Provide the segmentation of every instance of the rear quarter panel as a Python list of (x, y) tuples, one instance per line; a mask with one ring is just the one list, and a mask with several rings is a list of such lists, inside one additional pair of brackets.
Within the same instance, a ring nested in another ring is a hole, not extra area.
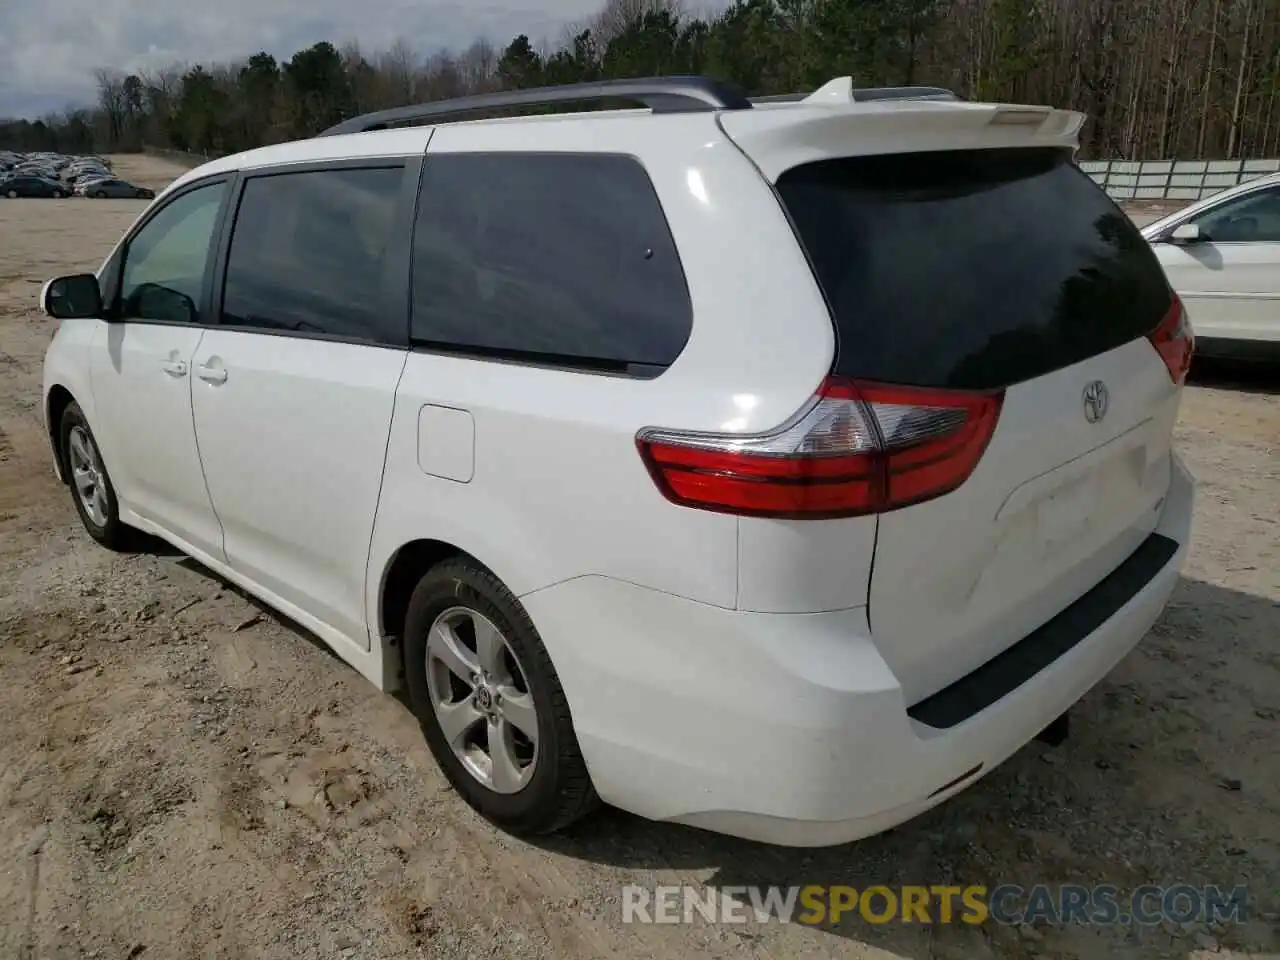
[[(631, 154), (645, 166), (664, 208), (686, 275), (694, 316), (691, 338), (673, 366), (653, 380), (637, 380), (419, 352), (410, 354), (396, 400), (383, 492), (373, 537), (368, 587), (373, 611), (387, 566), (403, 543), (422, 538), (442, 540), (467, 551), (487, 565), (519, 596), (578, 576), (601, 575), (730, 609), (738, 603), (739, 521), (731, 516), (677, 507), (661, 497), (636, 450), (635, 435), (645, 427), (751, 434), (785, 422), (810, 397), (831, 366), (835, 339), (822, 297), (778, 203), (758, 172), (721, 132), (710, 115), (652, 116), (595, 117), (589, 123), (570, 117), (441, 127), (435, 131), (427, 154), (483, 151), (604, 152)], [(419, 465), (420, 412), (427, 403), (466, 410), (473, 420), (474, 471), (469, 482), (428, 476)]]

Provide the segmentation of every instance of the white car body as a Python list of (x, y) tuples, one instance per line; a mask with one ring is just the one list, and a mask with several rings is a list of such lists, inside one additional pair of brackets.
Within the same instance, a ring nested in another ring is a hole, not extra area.
[[(1198, 351), (1208, 356), (1280, 360), (1280, 173), (1251, 180), (1201, 200), (1143, 228), (1142, 234), (1151, 242), (1170, 281), (1195, 320)], [(1180, 242), (1171, 235), (1178, 227), (1191, 224), (1201, 227), (1204, 239), (1190, 243)], [(1247, 218), (1249, 230), (1244, 232), (1234, 228), (1242, 218)]]
[(95, 174), (86, 176), (75, 181), (72, 187), (76, 195), (84, 195), (96, 184), (106, 180), (111, 179), (111, 174)]
[[(452, 123), (316, 138), (221, 158), (183, 175), (152, 203), (142, 223), (192, 184), (314, 164), (474, 154), (615, 152), (642, 159), (679, 252), (694, 316), (687, 344), (662, 375), (644, 380), (471, 356), (200, 325), (64, 320), (45, 357), (45, 409), (56, 448), (59, 412), (73, 397), (92, 426), (125, 523), (159, 536), (308, 628), (382, 690), (400, 684), (404, 576), (451, 552), (475, 557), (519, 598), (559, 673), (589, 776), (601, 799), (637, 814), (790, 846), (834, 844), (885, 830), (969, 787), (1056, 719), (1112, 669), (1152, 626), (1175, 585), (1189, 544), (1193, 482), (1170, 447), (1182, 380), (1145, 335), (1002, 389), (993, 431), (976, 446), (977, 465), (956, 490), (909, 506), (830, 519), (776, 518), (679, 505), (659, 492), (636, 443), (659, 459), (785, 446), (794, 431), (865, 428), (887, 437), (903, 406), (815, 397), (831, 373), (838, 343), (825, 296), (770, 183), (797, 165), (832, 157), (1004, 148), (1074, 149), (1082, 117), (1065, 111), (949, 101), (853, 102), (847, 77), (802, 102), (693, 113), (614, 112)], [(124, 240), (98, 273), (108, 291)], [(962, 700), (998, 688), (1000, 695), (967, 710)]]

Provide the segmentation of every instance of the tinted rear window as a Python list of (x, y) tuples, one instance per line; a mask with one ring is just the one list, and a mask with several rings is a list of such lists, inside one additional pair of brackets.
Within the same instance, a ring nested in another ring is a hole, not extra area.
[(992, 388), (1027, 380), (1113, 349), (1154, 329), (1169, 307), (1171, 293), (1153, 251), (1121, 210), (1059, 149), (942, 152), (838, 159), (804, 165), (785, 172), (776, 184), (831, 307), (838, 335), (837, 374), (908, 385), (977, 389)]
[(691, 332), (692, 306), (682, 267), (662, 206), (645, 169), (632, 157), (617, 155), (479, 153), (430, 155), (425, 164), (414, 241), (412, 336), (421, 345), (466, 353), (644, 376), (657, 374), (680, 354)]
[(406, 345), (407, 333), (403, 311), (388, 310), (383, 298), (383, 269), (389, 245), (398, 241), (393, 235), (396, 204), (400, 201), (403, 166), (379, 168), (329, 169), (253, 176), (246, 180), (232, 235), (226, 273), (222, 323), (228, 326), (321, 335), (400, 346)]

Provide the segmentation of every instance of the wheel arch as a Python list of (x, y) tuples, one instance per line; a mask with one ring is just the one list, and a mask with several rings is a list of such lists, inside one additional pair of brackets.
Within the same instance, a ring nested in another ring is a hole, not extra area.
[(442, 540), (427, 538), (420, 538), (405, 543), (394, 552), (385, 567), (379, 585), (376, 627), (385, 644), (388, 639), (402, 636), (410, 598), (420, 579), (430, 569), (447, 560), (459, 558), (468, 560), (493, 573), (481, 560), (462, 548)]
[(45, 414), (46, 430), (53, 452), (55, 469), (60, 480), (65, 484), (69, 482), (69, 473), (65, 459), (65, 454), (60, 441), (60, 434), (62, 418), (68, 406), (77, 400), (68, 388), (59, 383), (54, 383), (47, 392), (45, 403)]

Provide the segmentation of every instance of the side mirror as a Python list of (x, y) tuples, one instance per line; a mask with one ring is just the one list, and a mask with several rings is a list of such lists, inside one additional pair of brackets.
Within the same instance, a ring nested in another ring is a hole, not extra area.
[(59, 277), (46, 283), (41, 294), (41, 307), (48, 316), (55, 319), (100, 318), (103, 312), (102, 297), (97, 278), (94, 274), (78, 274)]
[(1199, 226), (1193, 223), (1183, 223), (1174, 229), (1168, 236), (1168, 242), (1179, 245), (1189, 245), (1207, 241), (1208, 237), (1202, 232)]

